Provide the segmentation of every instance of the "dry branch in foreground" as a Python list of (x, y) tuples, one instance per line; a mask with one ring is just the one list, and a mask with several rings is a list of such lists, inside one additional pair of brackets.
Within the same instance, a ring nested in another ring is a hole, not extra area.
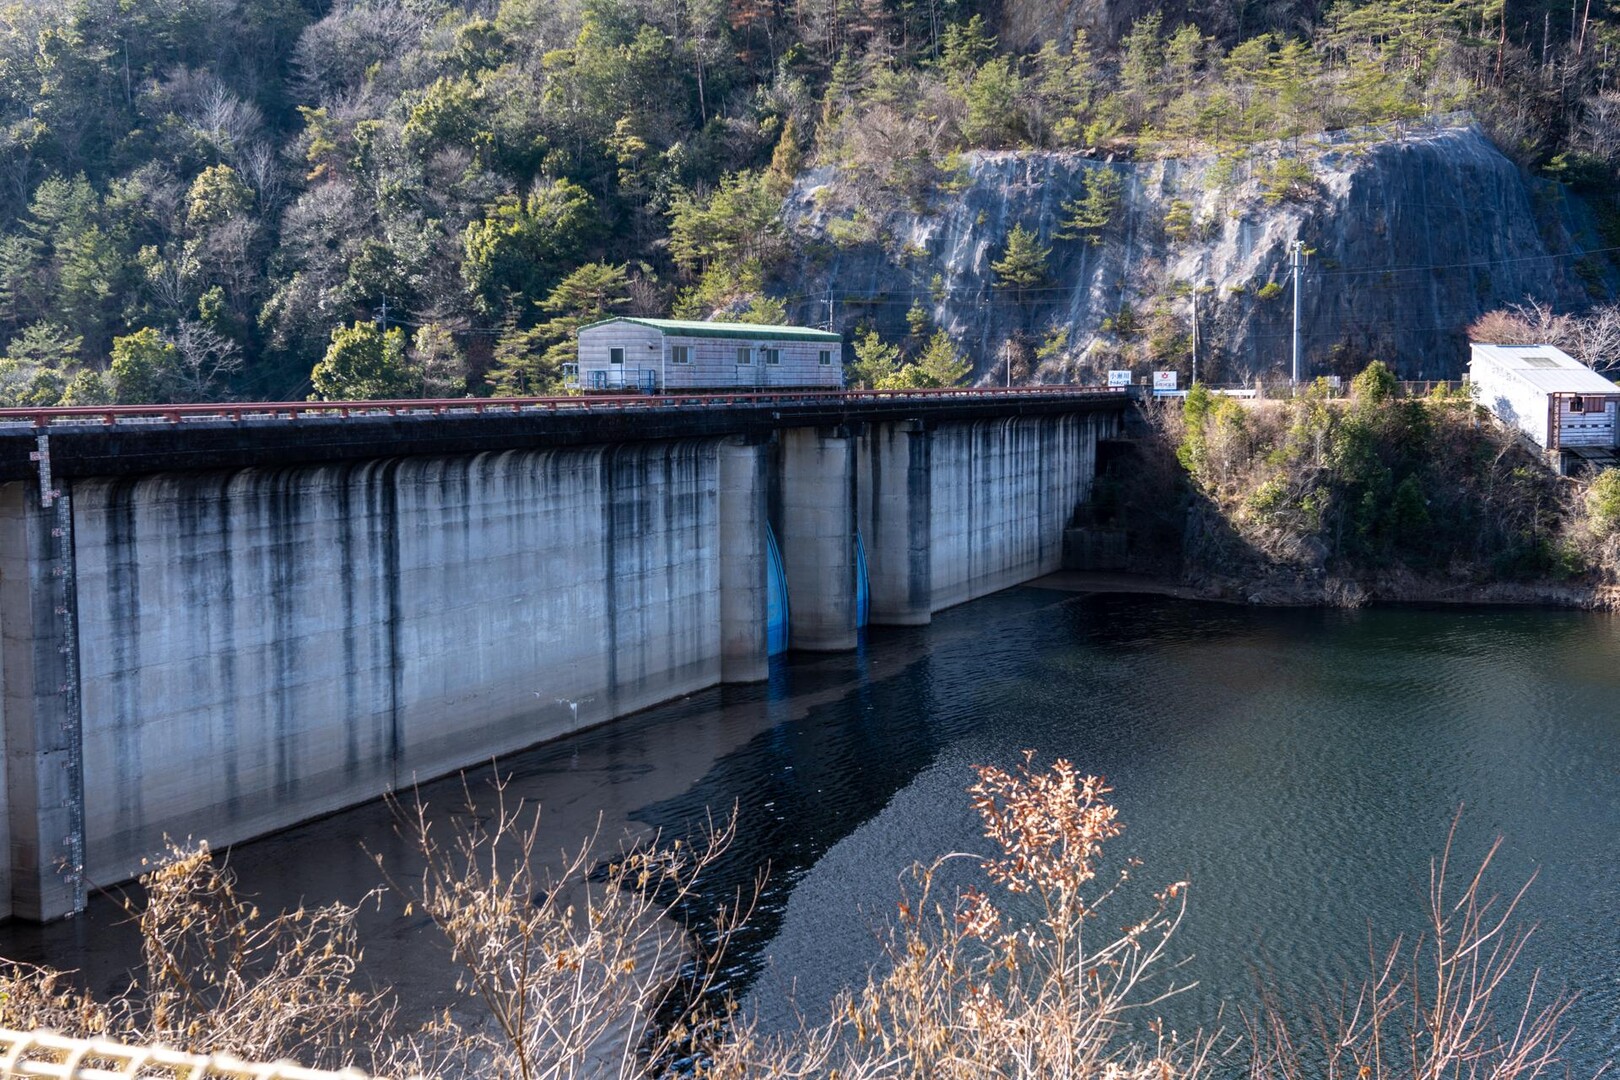
[(1463, 885), (1457, 890), (1451, 859), (1457, 824), (1454, 820), (1444, 848), (1431, 865), (1427, 929), (1409, 946), (1399, 937), (1383, 954), (1371, 953), (1368, 974), (1333, 1001), (1280, 1001), (1275, 994), (1264, 994), (1261, 1008), (1245, 1015), (1251, 1080), (1341, 1080), (1532, 1080), (1556, 1069), (1569, 1031), (1564, 1022), (1574, 998), (1564, 993), (1545, 994), (1538, 971), (1517, 982), (1515, 970), (1534, 928), (1516, 924), (1514, 915), (1530, 881), (1508, 898), (1486, 892), (1484, 881), (1502, 841), (1499, 837)]

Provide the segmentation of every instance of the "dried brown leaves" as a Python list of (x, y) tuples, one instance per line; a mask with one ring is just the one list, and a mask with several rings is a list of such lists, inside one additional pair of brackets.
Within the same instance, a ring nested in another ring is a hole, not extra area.
[[(749, 912), (751, 897), (737, 896), (702, 934), (671, 919), (669, 912), (694, 907), (700, 880), (731, 841), (734, 822), (712, 827), (696, 845), (652, 839), (602, 852), (595, 836), (555, 860), (540, 858), (537, 809), (509, 806), (499, 785), (494, 815), (455, 818), (443, 840), (421, 805), (405, 821), (427, 869), (402, 892), (430, 917), (450, 947), (475, 1016), (447, 1014), (412, 1039), (381, 1042), (390, 1011), (381, 996), (356, 989), (355, 908), (337, 905), (262, 918), (206, 848), (176, 849), (145, 878), (147, 904), (132, 906), (144, 943), (145, 973), (128, 992), (103, 1004), (71, 988), (59, 973), (16, 965), (0, 969), (0, 1022), (267, 1059), (286, 1055), (314, 1065), (369, 1063), (380, 1072), (556, 1080), (696, 1076), (711, 1080), (927, 1078), (931, 1080), (1202, 1080), (1210, 1071), (1210, 1041), (1167, 1036), (1151, 1010), (1179, 987), (1158, 979), (1187, 901), (1186, 882), (1170, 883), (1117, 931), (1100, 931), (1098, 915), (1131, 876), (1130, 860), (1103, 879), (1104, 847), (1123, 830), (1107, 784), (1061, 759), (1040, 770), (1028, 752), (1013, 771), (981, 766), (970, 793), (994, 849), (990, 856), (954, 855), (911, 869), (886, 936), (886, 960), (859, 991), (841, 996), (827, 1021), (766, 1038), (717, 989), (725, 945)], [(1429, 932), (1408, 950), (1398, 939), (1337, 1002), (1267, 1003), (1247, 1020), (1250, 1080), (1533, 1080), (1556, 1065), (1570, 999), (1510, 988), (1528, 933), (1513, 926), (1520, 893), (1505, 902), (1483, 891), (1492, 852), (1459, 892), (1450, 884), (1450, 842), (1432, 873)], [(982, 869), (986, 885), (947, 890), (944, 870), (965, 864)]]
[(1095, 877), (1095, 864), (1104, 842), (1121, 834), (1116, 808), (1102, 798), (1113, 791), (1097, 776), (1080, 777), (1072, 763), (1059, 757), (1046, 772), (1031, 772), (1034, 751), (1025, 751), (1025, 765), (1014, 774), (992, 766), (978, 766), (979, 781), (968, 789), (985, 826), (985, 836), (995, 842), (1002, 853), (982, 863), (990, 879), (1015, 894), (1054, 887), (1074, 894)]
[(480, 1026), (449, 1015), (419, 1040), (419, 1058), (443, 1074), (563, 1080), (580, 1077), (634, 1078), (661, 1072), (677, 1059), (702, 1054), (723, 1036), (730, 1004), (712, 993), (730, 935), (750, 909), (752, 897), (738, 897), (699, 940), (666, 914), (694, 899), (697, 880), (721, 855), (733, 836), (733, 822), (713, 823), (697, 845), (653, 839), (606, 852), (593, 835), (548, 868), (537, 847), (541, 833), (538, 807), (508, 806), (504, 786), (496, 783), (494, 813), (487, 824), (471, 813), (442, 840), (420, 804), (406, 829), (426, 864), (420, 880), (400, 889), (436, 923), (461, 970), (458, 988), (480, 1004), (488, 1023)]
[(265, 917), (238, 891), (234, 874), (214, 857), (205, 843), (187, 847), (174, 845), (141, 880), (145, 902), (121, 901), (140, 930), (143, 964), (128, 989), (103, 1002), (71, 986), (71, 974), (11, 964), (0, 975), (0, 1023), (18, 1029), (45, 1028), (80, 1037), (104, 1035), (128, 1042), (159, 1043), (197, 1053), (227, 1053), (254, 1061), (293, 1058), (312, 1067), (340, 1067), (373, 1061), (393, 1017), (386, 995), (359, 987), (355, 979), (360, 952), (353, 933), (359, 907), (337, 904)]

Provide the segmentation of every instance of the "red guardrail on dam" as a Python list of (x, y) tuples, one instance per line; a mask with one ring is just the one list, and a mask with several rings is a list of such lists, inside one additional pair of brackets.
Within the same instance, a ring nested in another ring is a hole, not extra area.
[(588, 395), (524, 398), (470, 398), (332, 402), (250, 402), (173, 405), (124, 405), (15, 409), (0, 409), (0, 425), (26, 423), (39, 430), (64, 425), (175, 424), (191, 421), (295, 420), (299, 419), (462, 414), (599, 413), (673, 409), (702, 410), (747, 405), (889, 402), (904, 400), (939, 402), (994, 399), (1129, 396), (1128, 388), (1049, 386), (844, 391), (712, 392), (659, 395)]

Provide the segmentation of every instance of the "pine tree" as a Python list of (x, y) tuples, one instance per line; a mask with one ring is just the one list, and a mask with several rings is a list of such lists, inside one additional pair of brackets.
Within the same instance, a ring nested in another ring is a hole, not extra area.
[(798, 174), (804, 157), (795, 120), (789, 115), (774, 150), (768, 173), (768, 183), (780, 198), (786, 195)]
[(995, 53), (996, 39), (988, 34), (983, 16), (976, 14), (965, 23), (955, 24), (948, 27), (944, 36), (943, 53), (939, 65), (957, 78), (965, 81)]
[(564, 278), (539, 306), (554, 316), (549, 321), (527, 329), (508, 319), (495, 343), (493, 363), (487, 377), (498, 396), (535, 396), (554, 393), (562, 389), (564, 365), (576, 361), (579, 328), (610, 316), (628, 303), (629, 285), (626, 267), (602, 263), (585, 263)]
[(886, 344), (875, 329), (868, 329), (854, 344), (855, 359), (849, 366), (848, 376), (851, 386), (866, 389), (891, 389), (900, 368), (900, 351), (898, 346)]
[(973, 77), (965, 92), (966, 115), (962, 122), (963, 135), (971, 145), (997, 148), (1018, 143), (1022, 132), (1022, 104), (1025, 94), (1025, 86), (1009, 58), (998, 57), (984, 63)]
[(1133, 24), (1125, 42), (1125, 55), (1120, 64), (1119, 79), (1133, 125), (1140, 125), (1157, 106), (1165, 81), (1164, 46), (1161, 36), (1163, 16), (1155, 12), (1137, 19)]
[(921, 340), (927, 331), (931, 321), (930, 315), (919, 300), (914, 299), (906, 315), (906, 319), (908, 330), (908, 336), (914, 339)]
[(921, 356), (913, 363), (906, 366), (901, 373), (904, 384), (909, 387), (940, 388), (958, 385), (971, 371), (972, 365), (957, 349), (943, 329), (935, 331)]
[(1056, 235), (1060, 239), (1083, 240), (1091, 244), (1101, 243), (1103, 232), (1111, 225), (1120, 206), (1124, 183), (1120, 174), (1109, 168), (1101, 167), (1088, 171), (1082, 197), (1064, 202), (1061, 207), (1064, 218)]
[(0, 402), (10, 407), (25, 406), (53, 406), (58, 404), (82, 346), (81, 338), (68, 332), (66, 327), (40, 322), (28, 326), (8, 344), (5, 355), (0, 361)]
[(736, 316), (737, 322), (762, 325), (785, 325), (787, 321), (787, 306), (784, 300), (760, 294), (753, 297), (746, 308)]
[(554, 391), (560, 381), (561, 369), (555, 358), (548, 356), (550, 343), (542, 327), (522, 328), (508, 318), (495, 342), (492, 363), (486, 377), (496, 397), (524, 397), (545, 395)]
[(1164, 231), (1167, 239), (1176, 244), (1185, 243), (1191, 236), (1194, 229), (1194, 206), (1185, 200), (1176, 199), (1171, 201), (1164, 220)]
[(1296, 39), (1289, 39), (1271, 56), (1269, 64), (1261, 80), (1281, 118), (1281, 124), (1273, 133), (1276, 137), (1293, 138), (1319, 122), (1311, 112), (1318, 104), (1316, 88), (1321, 63), (1309, 45)]
[(1190, 89), (1202, 63), (1205, 39), (1197, 27), (1191, 24), (1181, 24), (1171, 36), (1165, 48), (1166, 78), (1171, 87), (1179, 89)]
[(603, 263), (586, 263), (567, 275), (551, 292), (542, 305), (547, 311), (560, 316), (572, 316), (593, 321), (604, 317), (627, 303), (629, 286), (626, 267)]
[(1033, 73), (1026, 85), (1034, 92), (1028, 94), (1029, 103), (1026, 109), (1032, 136), (1038, 145), (1074, 145), (1082, 140), (1087, 115), (1091, 111), (1099, 80), (1087, 35), (1083, 30), (1076, 32), (1068, 52), (1060, 52), (1055, 42), (1047, 41), (1032, 61)]
[(1009, 233), (1002, 257), (991, 264), (998, 287), (1014, 290), (1022, 298), (1023, 293), (1044, 283), (1047, 276), (1047, 261), (1050, 255), (1050, 248), (1039, 245), (1038, 234), (1020, 224)]

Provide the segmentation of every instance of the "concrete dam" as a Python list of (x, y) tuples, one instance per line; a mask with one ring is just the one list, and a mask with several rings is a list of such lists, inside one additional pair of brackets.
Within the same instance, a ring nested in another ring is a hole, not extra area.
[(44, 921), (82, 909), (87, 887), (131, 879), (170, 836), (228, 845), (718, 683), (763, 680), (775, 651), (854, 649), (863, 624), (926, 624), (935, 611), (1057, 570), (1065, 525), (1090, 495), (1099, 441), (1119, 434), (1128, 402), (1123, 392), (1031, 391), (661, 399), (635, 404), (470, 402), (69, 410), (0, 416), (0, 700), (5, 767), (0, 774), (0, 915)]

